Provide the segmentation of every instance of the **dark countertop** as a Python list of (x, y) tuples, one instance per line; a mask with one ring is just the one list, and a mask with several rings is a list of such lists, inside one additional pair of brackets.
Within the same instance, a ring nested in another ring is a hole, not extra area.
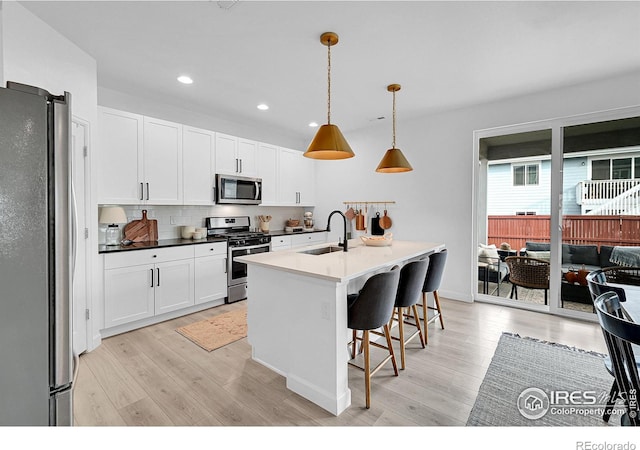
[(117, 246), (107, 246), (103, 244), (99, 245), (99, 254), (113, 253), (116, 252), (137, 250), (150, 249), (155, 249), (178, 246), (203, 244), (215, 242), (226, 242), (226, 239), (209, 237), (210, 238), (197, 240), (176, 238), (174, 239), (165, 239), (152, 242), (139, 242), (124, 246), (121, 245)]
[[(199, 240), (175, 238), (176, 239), (165, 239), (152, 242), (140, 242), (125, 246), (107, 246), (103, 244), (99, 245), (99, 254), (103, 254), (126, 251), (149, 249), (154, 249), (178, 246), (204, 244), (214, 242), (225, 242), (227, 239), (221, 238), (208, 237), (208, 238)], [(294, 235), (321, 232), (325, 232), (326, 230), (315, 229), (314, 231), (291, 232), (287, 232), (283, 230), (275, 230), (265, 234), (272, 236)]]

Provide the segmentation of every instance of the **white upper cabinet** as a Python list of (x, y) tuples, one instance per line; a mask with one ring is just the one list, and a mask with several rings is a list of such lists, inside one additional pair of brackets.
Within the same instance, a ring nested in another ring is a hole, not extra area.
[(269, 144), (259, 143), (257, 154), (257, 176), (262, 179), (262, 205), (267, 206), (276, 206), (278, 203), (278, 147)]
[(182, 125), (126, 112), (101, 107), (98, 114), (100, 123), (98, 127), (100, 163), (98, 190), (99, 204), (182, 204), (183, 199), (182, 178)]
[(257, 176), (257, 158), (258, 144), (256, 141), (240, 138), (238, 139), (238, 155), (240, 170), (239, 174), (242, 176), (246, 176), (250, 177)]
[(143, 186), (141, 185), (143, 176), (142, 157), (143, 133), (143, 116), (126, 112), (100, 107), (98, 111), (98, 145), (99, 163), (98, 191), (99, 203), (106, 204), (140, 204), (143, 199)]
[(220, 133), (216, 133), (215, 162), (216, 173), (252, 177), (257, 175), (257, 166), (256, 161), (258, 142)]
[(215, 133), (211, 131), (190, 127), (185, 125), (183, 128), (183, 179), (184, 205), (211, 205), (215, 203), (215, 194), (214, 190), (215, 184)]
[(315, 203), (315, 178), (314, 161), (303, 156), (302, 152), (280, 147), (279, 152), (279, 204), (289, 206), (313, 206)]
[(154, 118), (144, 117), (143, 159), (145, 196), (144, 200), (150, 204), (161, 205), (165, 204), (174, 205), (183, 203), (183, 191), (182, 178), (183, 174), (182, 147), (182, 125)]

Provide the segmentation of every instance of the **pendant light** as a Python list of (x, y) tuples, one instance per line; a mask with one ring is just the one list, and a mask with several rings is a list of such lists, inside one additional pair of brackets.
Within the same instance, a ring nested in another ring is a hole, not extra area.
[(401, 89), (400, 84), (392, 84), (386, 87), (388, 91), (393, 93), (393, 139), (392, 148), (387, 150), (384, 156), (376, 169), (376, 172), (387, 173), (394, 173), (412, 171), (413, 169), (403, 154), (400, 149), (396, 148), (396, 112), (395, 93)]
[(331, 32), (326, 32), (321, 35), (320, 40), (322, 44), (327, 46), (328, 50), (328, 90), (327, 113), (327, 124), (321, 126), (309, 146), (307, 150), (303, 155), (308, 158), (328, 160), (336, 160), (350, 158), (355, 155), (346, 140), (337, 126), (331, 123), (330, 117), (331, 95), (331, 46), (338, 44), (338, 34)]

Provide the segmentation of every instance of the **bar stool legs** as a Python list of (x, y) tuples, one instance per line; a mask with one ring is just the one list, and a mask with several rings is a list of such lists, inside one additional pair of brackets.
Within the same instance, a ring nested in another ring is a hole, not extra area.
[[(425, 344), (428, 344), (428, 325), (438, 319), (440, 323), (442, 329), (444, 329), (443, 315), (442, 314), (438, 293), (437, 291), (433, 291), (434, 297), (434, 303), (435, 307), (428, 306), (427, 292), (423, 292), (422, 304), (423, 310), (424, 336)], [(430, 319), (428, 316), (428, 311), (435, 311), (435, 314)]]
[[(357, 331), (353, 329), (353, 340), (351, 343), (351, 348), (352, 360), (356, 355), (356, 343), (359, 339), (362, 343), (360, 351), (364, 353), (364, 369), (351, 362), (349, 364), (364, 371), (365, 375), (365, 392), (366, 408), (369, 409), (371, 402), (371, 378), (381, 367), (391, 359), (395, 376), (399, 376), (398, 368), (391, 340), (390, 330), (388, 324), (384, 324), (383, 329), (387, 344), (386, 346), (370, 340), (370, 330), (363, 330), (362, 338), (357, 336)], [(388, 349), (389, 353), (385, 358), (372, 369), (371, 362), (370, 347), (373, 346), (384, 349)]]
[[(392, 337), (390, 338), (400, 342), (401, 369), (405, 370), (406, 366), (405, 361), (406, 357), (405, 346), (418, 335), (422, 348), (425, 348), (425, 341), (420, 323), (420, 318), (418, 312), (417, 304), (408, 307), (412, 311), (412, 315), (406, 314), (405, 315), (403, 307), (396, 307), (394, 313), (390, 320), (389, 327), (391, 327), (394, 320), (398, 320), (398, 331), (399, 337)], [(409, 324), (416, 327), (416, 331), (405, 340), (405, 332), (404, 325)], [(409, 318), (414, 318), (414, 323), (405, 320)], [(398, 319), (393, 318), (397, 315)]]

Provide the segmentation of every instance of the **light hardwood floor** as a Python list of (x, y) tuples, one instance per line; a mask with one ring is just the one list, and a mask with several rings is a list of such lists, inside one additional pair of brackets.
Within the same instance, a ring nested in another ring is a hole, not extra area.
[[(209, 353), (177, 333), (176, 328), (234, 309), (246, 307), (245, 302), (226, 305), (105, 339), (99, 348), (80, 357), (80, 366), (74, 394), (75, 424), (79, 426), (249, 426), (272, 425), (340, 426), (379, 425), (405, 426), (464, 425), (471, 409), (501, 333), (505, 331), (605, 353), (606, 349), (599, 325), (490, 304), (476, 303), (471, 304), (441, 299), (446, 330), (433, 323), (429, 327), (429, 343), (426, 349), (421, 349), (416, 339), (407, 347), (407, 368), (395, 378), (389, 363), (372, 378), (372, 406), (368, 411), (364, 407), (364, 375), (359, 369), (349, 368), (349, 385), (352, 391), (352, 405), (337, 418), (287, 389), (283, 378), (252, 360), (250, 348), (246, 338)], [(301, 340), (314, 337), (298, 336)]]

